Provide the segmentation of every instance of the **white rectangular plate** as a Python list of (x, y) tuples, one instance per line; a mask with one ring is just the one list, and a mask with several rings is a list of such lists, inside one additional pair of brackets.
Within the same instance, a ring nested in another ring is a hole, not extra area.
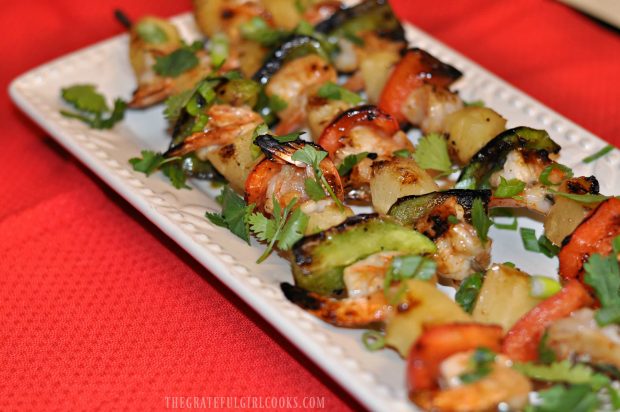
[[(129, 97), (135, 83), (127, 55), (128, 35), (121, 35), (43, 65), (17, 78), (10, 86), (10, 94), (17, 105), (36, 121), (66, 148), (206, 267), (371, 410), (410, 411), (415, 409), (406, 396), (404, 372), (405, 363), (390, 349), (373, 354), (366, 351), (360, 341), (361, 331), (337, 329), (325, 324), (288, 302), (280, 292), (279, 283), (292, 280), (288, 262), (274, 255), (261, 265), (254, 264), (264, 248), (256, 243), (249, 246), (226, 230), (210, 224), (204, 217), (204, 212), (220, 210), (213, 198), (215, 192), (205, 182), (192, 182), (194, 190), (174, 190), (160, 174), (148, 178), (132, 169), (126, 160), (139, 154), (141, 149), (163, 150), (169, 143), (161, 106), (144, 111), (129, 111), (124, 122), (109, 131), (95, 131), (74, 120), (64, 118), (58, 113), (62, 106), (59, 96), (60, 88), (77, 83), (94, 83), (108, 96)], [(577, 174), (601, 176), (603, 193), (620, 193), (620, 153), (616, 151), (593, 164), (585, 165), (580, 160), (587, 154), (593, 153), (606, 145), (603, 141), (529, 97), (414, 27), (406, 25), (407, 37), (411, 44), (424, 49), (461, 70), (465, 77), (455, 85), (465, 100), (481, 100), (507, 118), (509, 127), (521, 125), (547, 129), (555, 141), (563, 146), (561, 161), (574, 169)], [(526, 272), (550, 275), (556, 273), (557, 260), (522, 250), (518, 233), (498, 230), (490, 233), (494, 240), (493, 258), (495, 262), (513, 261)], [(197, 38), (199, 34), (188, 12), (173, 19), (187, 40)], [(535, 228), (541, 234), (542, 224), (523, 216), (519, 225)]]

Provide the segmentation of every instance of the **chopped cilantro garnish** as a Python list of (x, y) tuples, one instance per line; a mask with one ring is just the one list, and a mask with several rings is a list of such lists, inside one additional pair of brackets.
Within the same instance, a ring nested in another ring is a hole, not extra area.
[(341, 201), (340, 201), (327, 181), (320, 167), (321, 161), (327, 157), (328, 153), (318, 149), (307, 143), (304, 147), (296, 151), (291, 157), (292, 160), (306, 164), (312, 167), (314, 178), (316, 184), (308, 183), (308, 181), (313, 179), (306, 179), (305, 184), (307, 190), (311, 185), (312, 194), (316, 197), (318, 197), (318, 188), (320, 188), (323, 194), (327, 193), (342, 210), (344, 207)]
[(603, 256), (599, 254), (592, 254), (589, 259), (584, 265), (585, 274), (584, 281), (594, 289), (597, 298), (601, 305), (601, 309), (596, 312), (595, 318), (600, 326), (620, 322), (620, 269), (617, 257), (620, 252), (620, 235), (612, 240), (612, 252), (607, 256)]
[(161, 57), (156, 57), (156, 62), (153, 67), (154, 71), (158, 74), (165, 77), (177, 77), (183, 73), (194, 68), (199, 64), (199, 60), (195, 54), (195, 52), (186, 47), (182, 47), (169, 54)]
[(394, 157), (395, 156), (405, 158), (410, 158), (412, 157), (412, 153), (410, 150), (406, 149), (400, 149), (393, 152)]
[(276, 113), (281, 111), (287, 108), (288, 107), (288, 103), (283, 99), (279, 96), (275, 94), (273, 94), (268, 97), (268, 107), (271, 111)]
[(462, 374), (459, 377), (464, 384), (469, 384), (477, 381), (488, 375), (492, 371), (492, 366), (495, 360), (496, 354), (492, 351), (486, 348), (480, 348), (476, 349), (470, 359), (470, 371)]
[(280, 143), (285, 143), (294, 141), (299, 139), (301, 135), (302, 135), (306, 132), (301, 131), (303, 132), (295, 132), (284, 135), (278, 136), (271, 136)]
[(355, 105), (363, 102), (363, 99), (357, 94), (343, 87), (332, 82), (328, 82), (320, 87), (317, 93), (318, 97), (326, 98), (332, 100), (341, 100), (347, 103), (353, 104)]
[(447, 219), (448, 223), (453, 224), (457, 224), (459, 223), (459, 219), (454, 215), (449, 215)]
[(159, 44), (164, 43), (168, 41), (168, 37), (164, 29), (161, 28), (157, 23), (157, 22), (150, 19), (146, 19), (141, 21), (137, 24), (135, 29), (140, 38), (147, 43), (155, 44)]
[(61, 89), (61, 95), (64, 100), (78, 110), (94, 114), (100, 114), (109, 111), (109, 109), (106, 103), (104, 96), (97, 92), (95, 85), (85, 84), (80, 84)]
[(547, 345), (548, 339), (548, 333), (546, 330), (543, 335), (537, 348), (539, 362), (545, 364), (549, 364), (555, 362), (557, 357), (554, 351)]
[(419, 166), (425, 169), (430, 169), (446, 173), (451, 173), (452, 171), (451, 167), (452, 165), (449, 157), (446, 139), (440, 134), (436, 133), (432, 133), (423, 137), (422, 137), (418, 143), (414, 157)]
[(135, 171), (144, 173), (148, 176), (155, 172), (156, 170), (160, 170), (167, 176), (174, 187), (178, 189), (192, 189), (186, 185), (186, 175), (179, 160), (182, 158), (176, 157), (165, 158), (162, 154), (147, 150), (143, 150), (141, 153), (142, 157), (131, 158), (129, 161)]
[(267, 248), (257, 261), (259, 264), (268, 257), (275, 246), (282, 250), (289, 250), (295, 242), (302, 238), (308, 222), (308, 216), (303, 213), (300, 208), (295, 208), (297, 201), (296, 197), (292, 200), (282, 209), (278, 201), (274, 197), (273, 202), (273, 218), (268, 218), (260, 213), (254, 213), (249, 216), (248, 221), (252, 232), (256, 235), (259, 240), (268, 242)]
[(163, 163), (167, 161), (161, 153), (157, 153), (149, 150), (142, 150), (141, 153), (142, 157), (140, 158), (138, 157), (129, 159), (129, 163), (133, 166), (133, 170), (144, 173), (148, 176), (155, 172)]
[(546, 365), (531, 363), (515, 363), (512, 367), (524, 375), (536, 380), (550, 382), (562, 382), (572, 384), (586, 384), (597, 390), (609, 383), (609, 378), (601, 374), (596, 372), (591, 368), (581, 363), (573, 364), (569, 360), (565, 360), (560, 362), (556, 362)]
[(126, 103), (120, 99), (116, 99), (111, 114), (105, 100), (104, 96), (98, 93), (93, 85), (76, 85), (61, 89), (61, 93), (63, 100), (79, 111), (78, 113), (64, 110), (60, 111), (61, 115), (79, 120), (85, 123), (95, 129), (107, 129), (112, 128), (115, 124), (123, 119), (126, 107)]
[(349, 155), (345, 157), (342, 163), (338, 167), (338, 172), (341, 176), (345, 176), (350, 173), (354, 166), (362, 160), (368, 157), (368, 152), (361, 152), (361, 153)]
[(229, 229), (234, 234), (244, 240), (249, 244), (249, 217), (254, 208), (254, 205), (246, 205), (245, 201), (228, 186), (225, 186), (222, 190), (221, 194), (217, 197), (222, 206), (222, 211), (220, 214), (207, 212), (205, 215), (212, 223)]

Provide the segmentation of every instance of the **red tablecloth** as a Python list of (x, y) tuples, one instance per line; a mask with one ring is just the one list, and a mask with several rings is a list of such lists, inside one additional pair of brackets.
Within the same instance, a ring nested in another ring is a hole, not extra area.
[[(359, 408), (355, 401), (196, 262), (11, 105), (5, 93), (1, 98), (0, 206), (0, 409), (165, 409), (167, 396), (254, 396), (323, 397), (327, 410)], [(534, 0), (507, 1), (481, 0), (432, 2), (394, 0), (395, 9), (403, 16), (492, 71), (608, 141), (620, 144), (620, 39), (616, 33), (555, 2)], [(11, 78), (38, 64), (123, 31), (112, 18), (112, 8), (120, 6), (132, 17), (147, 13), (168, 16), (190, 9), (189, 2), (127, 0), (123, 1), (34, 0), (5, 2), (0, 13), (1, 45), (0, 84), (5, 91)]]

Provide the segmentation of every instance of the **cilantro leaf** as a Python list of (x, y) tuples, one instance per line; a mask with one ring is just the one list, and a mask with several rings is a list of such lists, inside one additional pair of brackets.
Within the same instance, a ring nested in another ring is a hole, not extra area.
[(486, 348), (480, 347), (475, 350), (469, 361), (471, 371), (461, 374), (458, 378), (465, 384), (469, 384), (478, 381), (486, 376), (491, 372), (493, 364), (495, 360), (496, 354), (492, 351)]
[(620, 269), (617, 257), (620, 252), (620, 235), (612, 241), (612, 252), (607, 256), (602, 256), (599, 254), (592, 254), (589, 259), (584, 265), (585, 274), (584, 281), (593, 288), (602, 308), (598, 310), (595, 317), (597, 321), (601, 326), (619, 321), (620, 315)]
[(276, 113), (281, 111), (287, 108), (288, 107), (288, 103), (286, 101), (276, 94), (271, 94), (268, 98), (268, 107), (271, 111)]
[(141, 152), (142, 158), (137, 157), (129, 159), (129, 163), (133, 166), (133, 170), (144, 173), (148, 176), (155, 172), (161, 165), (165, 160), (164, 156), (160, 153), (158, 153), (148, 150), (142, 150)]
[(516, 196), (522, 192), (526, 185), (525, 182), (518, 179), (513, 179), (507, 180), (503, 177), (500, 177), (500, 183), (494, 192), (494, 196), (498, 198), (512, 198)]
[(284, 135), (278, 136), (271, 136), (280, 143), (285, 143), (294, 141), (299, 139), (301, 135), (302, 135), (306, 132), (295, 132)]
[(306, 192), (311, 199), (316, 201), (323, 199), (327, 196), (322, 186), (316, 180), (311, 178), (304, 179), (304, 187)]
[(120, 99), (115, 99), (113, 110), (109, 115), (105, 116), (109, 111), (104, 96), (95, 91), (95, 86), (91, 85), (77, 85), (62, 89), (61, 95), (64, 100), (79, 111), (78, 113), (61, 110), (60, 113), (65, 117), (76, 119), (85, 123), (95, 129), (107, 129), (112, 128), (115, 124), (123, 119), (126, 107), (126, 103)]
[(277, 228), (274, 220), (266, 217), (260, 213), (254, 213), (249, 216), (248, 221), (251, 230), (259, 240), (264, 241), (268, 241), (273, 238), (276, 232)]
[(165, 77), (177, 77), (183, 73), (195, 67), (199, 64), (199, 60), (193, 51), (186, 47), (182, 47), (167, 55), (156, 57), (156, 62), (153, 67), (154, 71), (158, 74)]
[(168, 163), (164, 163), (160, 168), (164, 175), (169, 179), (173, 186), (177, 189), (187, 189), (191, 190), (191, 187), (186, 184), (187, 175), (186, 175), (179, 162), (172, 162)]
[(394, 157), (395, 156), (405, 158), (411, 158), (412, 154), (412, 153), (410, 150), (406, 149), (400, 149), (393, 152)]
[(307, 215), (302, 212), (300, 208), (296, 208), (284, 225), (278, 239), (278, 248), (282, 250), (290, 250), (296, 242), (304, 236), (304, 232), (307, 226), (309, 219)]
[(466, 278), (461, 284), (455, 295), (455, 300), (467, 313), (472, 313), (477, 298), (482, 286), (484, 277), (482, 273), (476, 272)]
[(393, 282), (399, 282), (408, 279), (412, 279), (429, 280), (435, 275), (437, 266), (435, 261), (418, 255), (406, 255), (402, 256), (395, 256), (392, 260), (384, 279), (384, 293), (389, 302), (394, 304), (399, 301), (401, 296), (407, 291), (407, 283), (402, 283), (396, 293), (390, 296), (390, 287)]
[(441, 134), (435, 133), (431, 133), (421, 138), (414, 154), (414, 158), (418, 165), (424, 169), (430, 169), (446, 173), (450, 173), (452, 171), (451, 167), (452, 165), (449, 157), (446, 139)]
[(341, 100), (348, 103), (356, 105), (364, 101), (358, 94), (357, 94), (343, 87), (332, 82), (328, 82), (320, 87), (317, 93), (318, 97), (326, 98), (332, 100)]
[(292, 160), (301, 162), (310, 166), (318, 168), (321, 161), (327, 157), (328, 153), (321, 150), (317, 150), (313, 145), (306, 144), (300, 149), (295, 152), (291, 157)]
[(547, 343), (548, 339), (548, 333), (546, 330), (543, 335), (537, 348), (538, 355), (538, 359), (541, 363), (548, 364), (555, 362), (557, 357), (554, 351), (549, 347)]
[(549, 389), (538, 392), (540, 400), (537, 404), (528, 406), (525, 410), (527, 412), (562, 412), (566, 411), (577, 412), (592, 412), (598, 409), (600, 402), (596, 394), (591, 388), (586, 385), (574, 385), (567, 387), (560, 385), (555, 385)]
[(350, 173), (353, 167), (362, 160), (368, 157), (368, 152), (361, 152), (361, 153), (349, 155), (345, 157), (342, 163), (338, 167), (338, 172), (340, 176), (345, 176)]
[(221, 214), (212, 212), (206, 212), (204, 216), (214, 224), (220, 227), (228, 228), (228, 225), (226, 221)]
[(104, 96), (97, 92), (95, 85), (85, 84), (79, 84), (62, 89), (61, 95), (64, 100), (78, 110), (94, 114), (100, 114), (109, 111), (109, 109), (106, 103)]
[(460, 223), (459, 219), (454, 215), (449, 215), (447, 219), (448, 223), (452, 224), (456, 224)]
[(274, 207), (272, 218), (268, 218), (259, 213), (252, 214), (248, 219), (251, 231), (256, 234), (260, 240), (268, 242), (267, 248), (257, 261), (258, 264), (267, 259), (276, 244), (280, 250), (289, 250), (295, 242), (303, 237), (309, 218), (298, 208), (293, 211), (297, 203), (296, 197), (288, 203), (283, 210), (274, 197), (273, 201)]
[(115, 99), (114, 108), (111, 114), (107, 117), (105, 117), (100, 113), (94, 115), (90, 114), (83, 114), (70, 112), (63, 110), (59, 112), (65, 117), (77, 119), (85, 123), (90, 127), (94, 129), (109, 129), (124, 118), (124, 113), (126, 109), (126, 103), (120, 99)]
[(138, 35), (141, 39), (147, 43), (155, 44), (159, 44), (164, 43), (168, 41), (168, 37), (165, 31), (158, 25), (156, 21), (149, 19), (143, 19), (136, 25), (135, 29)]
[(488, 231), (492, 224), (492, 220), (488, 216), (484, 206), (480, 198), (474, 198), (473, 204), (471, 212), (472, 220), (472, 224), (474, 227), (480, 240), (484, 243), (488, 240)]
[(186, 90), (182, 92), (171, 96), (166, 99), (165, 102), (164, 116), (171, 124), (175, 123), (179, 117), (184, 107), (188, 102), (194, 92), (193, 90)]
[(581, 363), (573, 364), (567, 360), (559, 362), (555, 362), (548, 365), (543, 365), (532, 363), (514, 363), (513, 368), (526, 376), (540, 381), (555, 382), (562, 382), (572, 384), (586, 384), (597, 390), (609, 383), (609, 379), (606, 376), (596, 372), (591, 368)]
[(246, 205), (244, 200), (232, 190), (229, 186), (225, 186), (222, 190), (217, 200), (222, 204), (222, 211), (220, 215), (213, 213), (206, 213), (205, 217), (218, 226), (226, 227), (234, 234), (244, 240), (249, 244), (249, 218), (254, 208), (254, 205)]
[[(297, 150), (291, 157), (292, 161), (304, 163), (312, 167), (312, 168), (317, 185), (323, 188), (324, 192), (327, 192), (342, 211), (344, 207), (341, 201), (340, 201), (327, 181), (320, 166), (321, 161), (327, 157), (328, 153), (322, 150), (318, 150), (310, 144), (306, 144), (302, 148)], [(318, 191), (315, 186), (311, 189), (315, 195), (318, 195)], [(305, 187), (308, 189), (309, 185), (306, 180)]]

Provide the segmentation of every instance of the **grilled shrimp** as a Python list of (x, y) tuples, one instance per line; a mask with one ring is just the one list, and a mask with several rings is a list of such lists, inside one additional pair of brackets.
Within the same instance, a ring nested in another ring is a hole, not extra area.
[[(490, 254), (492, 241), (489, 239), (485, 244), (480, 240), (474, 227), (466, 221), (464, 208), (454, 198), (450, 198), (436, 208), (424, 218), (416, 222), (415, 229), (431, 238), (435, 242), (437, 249), (433, 257), (437, 263), (437, 274), (442, 277), (456, 281), (460, 281), (475, 272), (484, 270), (490, 265)], [(448, 222), (448, 216), (455, 216), (460, 222), (452, 224)]]
[[(494, 173), (488, 181), (493, 188), (499, 186), (502, 177), (507, 180), (516, 179), (523, 181), (526, 185), (522, 193), (519, 198), (498, 198), (494, 197), (491, 201), (491, 207), (524, 207), (545, 215), (548, 214), (553, 204), (553, 197), (550, 193), (548, 187), (539, 182), (540, 175), (547, 166), (553, 164), (552, 160), (542, 158), (533, 154), (527, 154), (513, 149), (508, 155), (502, 169)], [(574, 183), (568, 185), (566, 191), (573, 193), (590, 193), (592, 189), (598, 190), (598, 184), (596, 188), (590, 188), (589, 183), (582, 180), (585, 178), (576, 178), (570, 180)]]
[(442, 132), (446, 129), (445, 120), (452, 113), (463, 108), (463, 103), (458, 94), (450, 91), (446, 88), (428, 84), (424, 84), (411, 92), (405, 101), (401, 111), (405, 118), (411, 123), (419, 126), (424, 133), (438, 132)]
[(348, 298), (338, 299), (319, 295), (286, 283), (282, 284), (282, 289), (286, 297), (292, 302), (328, 323), (343, 327), (361, 327), (384, 321), (392, 312), (395, 308), (387, 301), (383, 286), (384, 278), (393, 258), (401, 253), (395, 252), (381, 252), (372, 255), (349, 266), (344, 270), (343, 277), (348, 294)]
[(271, 78), (265, 89), (268, 96), (277, 96), (287, 103), (287, 107), (277, 114), (281, 120), (275, 131), (278, 135), (289, 133), (299, 128), (305, 123), (307, 116), (307, 107), (308, 97), (314, 94), (320, 86), (328, 82), (334, 82), (338, 79), (335, 69), (322, 58), (315, 54), (310, 54), (287, 63)]
[(586, 308), (572, 313), (569, 317), (555, 321), (547, 330), (548, 335), (547, 342), (548, 346), (562, 359), (570, 358), (574, 356), (588, 358), (592, 363), (611, 364), (620, 369), (620, 329), (617, 325), (599, 326), (594, 318), (594, 310)]
[[(256, 205), (257, 210), (271, 214), (273, 210), (273, 198), (283, 207), (296, 197), (298, 206), (312, 201), (306, 190), (306, 179), (316, 179), (312, 167), (304, 163), (293, 160), (292, 155), (309, 143), (299, 140), (291, 142), (281, 143), (269, 135), (258, 136), (255, 142), (268, 157), (256, 165), (248, 177), (245, 187), (245, 198), (247, 203)], [(327, 183), (337, 198), (341, 200), (343, 196), (342, 182), (333, 163), (328, 157), (321, 161), (319, 165)]]
[(472, 351), (458, 353), (444, 360), (440, 366), (440, 379), (443, 384), (442, 390), (423, 392), (413, 395), (414, 401), (427, 410), (440, 411), (455, 411), (463, 412), (470, 411), (474, 412), (496, 410), (500, 403), (504, 403), (512, 410), (520, 410), (527, 405), (529, 393), (532, 389), (532, 384), (527, 378), (511, 368), (511, 361), (502, 355), (497, 355), (490, 373), (481, 379), (470, 384), (463, 384), (458, 377), (470, 370)]
[(183, 141), (181, 145), (174, 147), (165, 155), (170, 156), (181, 156), (191, 152), (197, 151), (197, 154), (200, 159), (206, 158), (206, 154), (215, 147), (222, 146), (231, 143), (238, 137), (254, 130), (259, 124), (263, 123), (263, 119), (256, 113), (246, 106), (236, 107), (228, 105), (215, 104), (208, 108), (207, 115), (210, 117), (203, 131), (197, 132), (189, 136)]
[(434, 241), (437, 246), (437, 250), (433, 257), (438, 265), (437, 274), (445, 278), (461, 281), (469, 275), (475, 272), (486, 269), (490, 262), (490, 254), (491, 242), (489, 239), (484, 245), (479, 238), (475, 229), (468, 223), (462, 222), (451, 226), (444, 234)]

